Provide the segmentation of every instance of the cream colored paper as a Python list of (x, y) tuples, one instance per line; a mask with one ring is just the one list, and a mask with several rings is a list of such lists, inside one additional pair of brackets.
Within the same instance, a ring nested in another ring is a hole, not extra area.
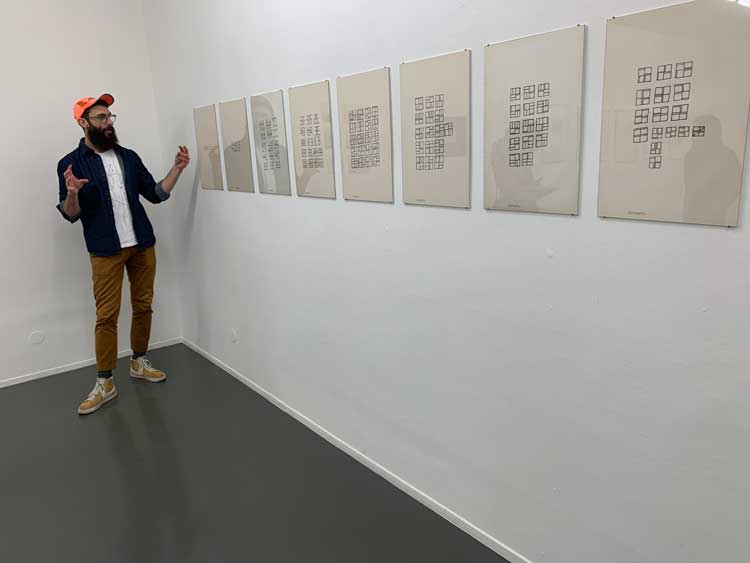
[(256, 167), (260, 193), (291, 195), (286, 128), (282, 90), (272, 92), (258, 95), (251, 97), (251, 109), (256, 159)]
[(342, 160), (343, 193), (345, 199), (379, 202), (393, 202), (392, 149), (390, 89), (390, 75), (388, 67), (337, 79), (338, 112), (340, 135), (340, 153)]
[(201, 186), (205, 189), (223, 190), (223, 185), (216, 118), (215, 105), (194, 108), (193, 112), (196, 137), (199, 174)]
[(403, 186), (404, 203), (470, 208), (470, 50), (454, 53), (400, 65)]
[(289, 89), (289, 98), (297, 192), (298, 196), (306, 196), (336, 199), (335, 188), (330, 105), (329, 82), (325, 81)]
[(254, 192), (251, 153), (247, 120), (246, 102), (244, 98), (219, 103), (219, 111), (226, 178), (229, 191)]
[(750, 8), (723, 0), (700, 0), (609, 20), (607, 32), (598, 212), (600, 216), (731, 226), (737, 224), (750, 95), (750, 75), (747, 71), (747, 57), (750, 50)]
[(490, 45), (485, 48), (484, 174), (484, 205), (486, 209), (572, 214), (578, 213), (580, 158), (580, 134), (583, 72), (584, 26), (571, 28)]

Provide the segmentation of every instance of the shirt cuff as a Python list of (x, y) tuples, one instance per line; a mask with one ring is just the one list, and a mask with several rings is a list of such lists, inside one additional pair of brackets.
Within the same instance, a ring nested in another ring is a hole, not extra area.
[(161, 182), (158, 182), (155, 186), (155, 192), (157, 196), (161, 201), (165, 201), (170, 198), (171, 194), (165, 191), (163, 187)]
[(75, 223), (80, 217), (80, 214), (74, 216), (70, 216), (66, 214), (63, 208), (64, 203), (64, 199), (63, 202), (61, 202), (56, 206), (59, 211), (63, 217), (64, 218), (71, 223)]

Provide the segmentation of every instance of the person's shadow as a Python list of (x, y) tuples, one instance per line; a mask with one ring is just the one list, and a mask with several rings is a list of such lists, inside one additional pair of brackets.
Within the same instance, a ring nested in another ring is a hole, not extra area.
[[(122, 528), (120, 539), (114, 547), (114, 561), (174, 561), (187, 562), (191, 560), (193, 537), (195, 532), (184, 475), (160, 407), (153, 395), (153, 391), (140, 382), (134, 382), (134, 395), (142, 414), (142, 421), (129, 420), (117, 409), (111, 409), (106, 421), (110, 444), (121, 487), (125, 524)], [(139, 441), (135, 438), (138, 422), (142, 423), (147, 441)], [(112, 524), (121, 526), (116, 519)]]
[[(532, 167), (526, 166), (509, 166), (509, 156), (510, 130), (506, 129), (505, 136), (494, 142), (491, 149), (491, 164), (494, 182), (494, 194), (486, 196), (485, 207), (491, 209), (507, 210), (517, 209), (527, 211), (538, 211), (538, 202), (555, 190), (543, 185), (544, 177), (535, 177)], [(541, 158), (541, 154), (537, 152), (535, 158)], [(524, 149), (524, 152), (529, 151), (534, 152), (534, 149)], [(517, 135), (520, 142), (521, 135)]]
[(692, 223), (724, 225), (733, 225), (737, 219), (738, 202), (740, 193), (741, 167), (737, 154), (723, 143), (721, 122), (715, 115), (705, 115), (696, 119), (693, 127), (704, 127), (704, 136), (693, 137), (691, 147), (685, 157), (684, 164), (685, 189), (683, 204), (683, 220)]

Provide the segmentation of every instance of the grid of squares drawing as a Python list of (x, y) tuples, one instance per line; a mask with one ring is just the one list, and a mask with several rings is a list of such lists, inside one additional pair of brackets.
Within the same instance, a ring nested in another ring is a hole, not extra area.
[(644, 143), (648, 141), (649, 135), (649, 127), (639, 127), (634, 129), (633, 134), (633, 143)]
[(352, 169), (368, 168), (380, 166), (381, 160), (379, 132), (379, 115), (378, 106), (369, 106), (350, 110), (348, 116), (350, 155), (350, 165)]
[(669, 103), (670, 99), (671, 90), (671, 86), (667, 85), (668, 86), (657, 86), (654, 91), (654, 103), (657, 104)]
[[(533, 149), (547, 148), (549, 140), (549, 118), (550, 106), (550, 83), (545, 82), (510, 87), (510, 108), (509, 137), (508, 148), (510, 153), (508, 163), (509, 167), (533, 166), (534, 158)], [(515, 151), (527, 151), (521, 153)]]
[(261, 120), (257, 123), (259, 131), (261, 143), (260, 149), (262, 158), (263, 170), (268, 171), (279, 169), (281, 168), (281, 164), (280, 149), (278, 139), (279, 134), (278, 127), (278, 122), (276, 117)]
[(324, 168), (324, 161), (321, 134), (320, 116), (317, 112), (300, 116), (299, 125), (301, 153), (303, 169), (315, 169)]
[(669, 105), (659, 106), (653, 108), (653, 113), (652, 122), (657, 123), (669, 121)]
[(635, 111), (634, 125), (649, 124), (649, 108), (644, 108), (638, 109)]
[(509, 159), (509, 167), (533, 166), (534, 162), (534, 151), (526, 151), (528, 152), (514, 153), (510, 154)]
[(649, 105), (651, 102), (651, 88), (646, 88), (644, 89), (638, 89), (636, 92), (636, 101), (635, 105), (638, 106)]
[(673, 100), (676, 102), (689, 100), (690, 96), (691, 88), (691, 83), (687, 82), (688, 83), (680, 83), (674, 85), (674, 95)]
[(693, 61), (687, 61), (685, 62), (680, 62), (676, 63), (675, 68), (675, 78), (680, 79), (692, 77), (693, 71)]
[(689, 104), (677, 104), (672, 106), (671, 121), (683, 121), (688, 119), (688, 114)]
[[(689, 103), (691, 92), (691, 82), (684, 79), (692, 78), (694, 68), (693, 61), (681, 61), (653, 66), (637, 67), (636, 82), (633, 139), (633, 143), (646, 143), (649, 139), (649, 124), (683, 121), (689, 121)], [(705, 126), (672, 125), (668, 126), (653, 126), (650, 131), (650, 138), (660, 142), (652, 142), (649, 161), (649, 169), (660, 169), (662, 161), (662, 139), (670, 139), (691, 137), (700, 137), (706, 135)], [(665, 84), (664, 81), (680, 81), (673, 83)]]
[(649, 160), (649, 169), (660, 169), (662, 162), (662, 155), (663, 141), (655, 141), (650, 143)]
[(423, 171), (442, 170), (445, 166), (445, 138), (454, 136), (454, 123), (445, 119), (445, 97), (443, 93), (424, 96), (415, 97), (415, 130), (416, 170)]
[(657, 81), (670, 80), (672, 79), (672, 72), (673, 66), (670, 62), (670, 64), (659, 65), (657, 68)]
[(638, 69), (638, 76), (637, 81), (640, 85), (640, 83), (652, 82), (653, 68), (651, 67), (642, 67)]

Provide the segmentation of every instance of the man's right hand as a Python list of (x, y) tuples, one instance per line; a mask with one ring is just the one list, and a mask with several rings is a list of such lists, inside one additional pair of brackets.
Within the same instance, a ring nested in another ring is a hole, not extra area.
[(89, 181), (86, 179), (79, 179), (73, 174), (72, 169), (72, 165), (69, 165), (64, 173), (64, 178), (66, 182), (67, 191), (69, 196), (71, 195), (77, 197), (79, 190)]

